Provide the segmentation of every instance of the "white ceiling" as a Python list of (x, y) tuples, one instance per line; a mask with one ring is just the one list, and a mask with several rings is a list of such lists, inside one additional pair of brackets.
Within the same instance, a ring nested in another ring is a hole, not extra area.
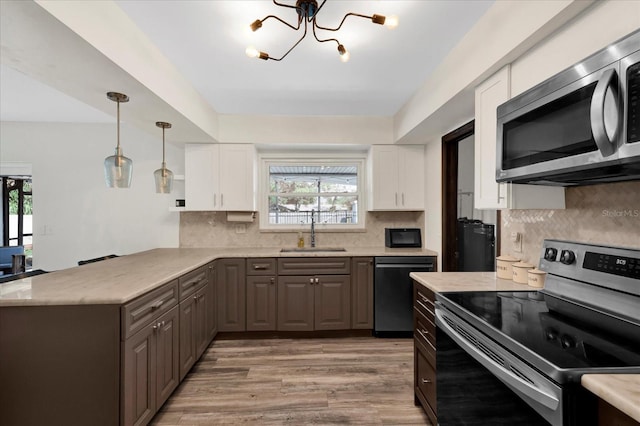
[[(245, 56), (244, 49), (251, 44), (275, 57), (282, 55), (302, 35), (273, 20), (267, 20), (259, 31), (252, 33), (246, 28), (253, 20), (274, 14), (291, 23), (296, 23), (296, 11), (274, 5), (271, 1), (187, 1), (120, 0), (115, 1), (216, 111), (223, 114), (307, 115), (373, 115), (392, 116), (422, 85), (426, 78), (494, 2), (481, 0), (345, 1), (329, 0), (318, 15), (318, 24), (329, 27), (336, 27), (345, 13), (399, 15), (400, 25), (393, 31), (358, 17), (348, 18), (341, 31), (327, 35), (337, 37), (351, 53), (351, 60), (345, 64), (339, 60), (335, 43), (317, 43), (311, 34), (281, 62), (252, 59)], [(109, 121), (109, 115), (42, 84), (7, 66), (3, 62), (0, 72), (0, 120), (27, 121), (100, 122)], [(105, 102), (104, 110), (113, 108)]]

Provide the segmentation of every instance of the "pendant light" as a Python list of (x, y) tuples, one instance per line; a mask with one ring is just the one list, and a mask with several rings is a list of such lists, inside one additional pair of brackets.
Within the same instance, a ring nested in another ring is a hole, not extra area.
[(162, 128), (162, 139), (163, 143), (161, 168), (156, 170), (154, 174), (156, 189), (156, 193), (170, 193), (172, 189), (173, 179), (173, 172), (166, 168), (165, 157), (165, 129), (171, 128), (171, 124), (166, 122), (156, 122), (156, 126)]
[(129, 188), (131, 184), (132, 172), (132, 160), (124, 156), (120, 144), (120, 103), (129, 102), (129, 97), (123, 94), (114, 92), (107, 92), (107, 98), (117, 103), (117, 144), (114, 155), (107, 157), (104, 162), (105, 181), (108, 187), (115, 188)]

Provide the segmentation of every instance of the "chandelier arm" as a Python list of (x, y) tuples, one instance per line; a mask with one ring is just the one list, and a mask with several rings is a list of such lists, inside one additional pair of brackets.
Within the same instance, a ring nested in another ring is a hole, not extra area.
[(273, 0), (273, 3), (278, 6), (290, 8), (298, 10), (298, 8), (299, 7), (286, 4), (281, 3), (277, 2), (279, 1)]
[(333, 32), (340, 30), (346, 19), (350, 16), (354, 16), (364, 18), (371, 19), (374, 17), (356, 13), (352, 13), (350, 12), (345, 15), (342, 20), (338, 27), (334, 28), (330, 28), (324, 27), (321, 26), (316, 23), (316, 27), (323, 30), (330, 31), (335, 31)]
[(334, 41), (339, 45), (340, 45), (340, 41), (335, 38), (320, 39), (317, 35), (315, 30), (317, 26), (314, 20), (314, 26), (312, 27), (314, 38), (319, 42), (325, 42)]
[(298, 30), (300, 29), (301, 19), (298, 19), (298, 23), (297, 27), (292, 25), (288, 23), (282, 19), (274, 15), (268, 15), (268, 16), (261, 20), (261, 22), (263, 22), (270, 18), (273, 18), (284, 24), (292, 29), (297, 31)]
[(282, 57), (278, 58), (269, 57), (268, 59), (274, 60), (276, 61), (280, 61), (286, 57), (306, 36), (307, 32), (307, 24), (305, 20), (305, 26), (303, 35)]

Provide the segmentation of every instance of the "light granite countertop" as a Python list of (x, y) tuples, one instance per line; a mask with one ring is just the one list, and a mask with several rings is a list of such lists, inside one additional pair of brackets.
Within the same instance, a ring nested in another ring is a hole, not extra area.
[(115, 258), (18, 280), (0, 285), (0, 306), (33, 306), (56, 305), (98, 304), (120, 304), (125, 303), (179, 277), (192, 270), (218, 258), (283, 257), (349, 257), (372, 256), (438, 256), (435, 251), (424, 249), (393, 249), (382, 247), (354, 247), (342, 252), (315, 251), (311, 252), (292, 252), (282, 253), (280, 248), (160, 248)]
[[(414, 280), (435, 292), (464, 291), (515, 291), (519, 290), (534, 291), (538, 289), (525, 285), (516, 283), (510, 280), (498, 279), (494, 272), (445, 272), (427, 273), (415, 272), (410, 274)], [(621, 411), (640, 422), (640, 374), (586, 374), (581, 377), (582, 386)]]
[(419, 272), (412, 272), (410, 275), (415, 281), (435, 292), (470, 291), (534, 291), (539, 289), (524, 284), (520, 284), (511, 280), (501, 279), (497, 277), (495, 272), (433, 272), (429, 273)]
[(582, 386), (635, 420), (640, 422), (640, 374), (586, 374), (581, 377), (581, 382)]

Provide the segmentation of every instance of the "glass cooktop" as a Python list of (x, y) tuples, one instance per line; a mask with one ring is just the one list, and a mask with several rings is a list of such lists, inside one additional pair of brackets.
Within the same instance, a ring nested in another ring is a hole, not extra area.
[[(480, 325), (487, 325), (500, 332), (489, 334), (495, 340), (513, 350), (514, 345), (500, 339), (503, 334), (543, 359), (561, 369), (593, 369), (615, 367), (640, 367), (640, 325), (624, 319), (616, 318), (569, 301), (536, 291), (526, 292), (458, 292), (438, 294), (440, 301), (449, 308), (455, 305), (467, 312), (466, 319), (475, 326), (474, 320), (479, 320)], [(515, 352), (526, 360), (526, 358), (516, 351)]]

